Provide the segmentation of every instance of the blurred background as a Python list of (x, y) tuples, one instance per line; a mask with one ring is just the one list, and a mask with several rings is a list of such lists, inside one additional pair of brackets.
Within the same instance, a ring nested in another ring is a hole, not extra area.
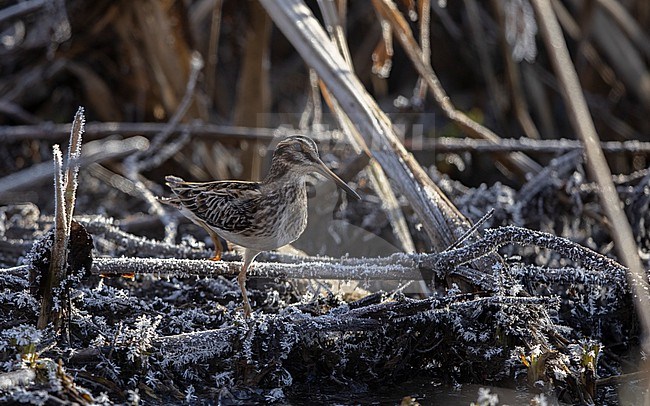
[[(12, 125), (69, 122), (80, 104), (86, 107), (87, 120), (107, 122), (165, 122), (176, 111), (189, 79), (191, 54), (196, 49), (205, 61), (194, 102), (185, 120), (248, 127), (273, 128), (283, 124), (297, 126), (309, 99), (310, 83), (306, 65), (256, 1), (201, 0), (195, 1), (54, 1), (0, 1), (0, 53), (0, 125)], [(432, 65), (456, 106), (504, 137), (572, 138), (553, 73), (540, 42), (530, 4), (525, 0), (430, 2), (428, 33)], [(553, 1), (568, 42), (602, 140), (644, 139), (649, 132), (650, 78), (648, 67), (650, 5), (646, 0), (612, 1)], [(417, 121), (420, 114), (437, 114), (437, 107), (417, 85), (418, 76), (397, 42), (387, 46), (380, 21), (370, 1), (340, 1), (355, 72), (386, 112), (410, 114), (409, 120)], [(422, 20), (418, 14), (424, 2), (405, 0), (397, 2), (418, 37)], [(422, 119), (424, 137), (456, 135), (439, 114), (438, 120)], [(27, 164), (3, 159), (1, 168), (5, 174)], [(532, 123), (522, 125), (516, 109), (529, 110)], [(315, 14), (321, 17), (317, 1), (307, 1)], [(251, 171), (245, 161), (243, 172)]]

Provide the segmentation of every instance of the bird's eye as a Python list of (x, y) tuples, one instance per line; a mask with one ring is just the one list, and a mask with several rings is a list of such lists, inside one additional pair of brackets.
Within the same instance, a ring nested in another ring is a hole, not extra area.
[(293, 149), (298, 152), (302, 152), (304, 151), (302, 145), (299, 143), (295, 143), (297, 144), (293, 144)]

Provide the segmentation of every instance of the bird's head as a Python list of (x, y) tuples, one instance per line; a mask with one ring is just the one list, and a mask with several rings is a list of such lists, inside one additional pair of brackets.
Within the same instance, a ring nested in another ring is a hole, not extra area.
[(332, 180), (349, 195), (357, 200), (360, 199), (359, 195), (354, 191), (342, 180), (328, 168), (320, 158), (316, 144), (313, 140), (305, 136), (290, 136), (278, 143), (272, 159), (272, 166), (270, 176), (276, 173), (282, 172), (299, 175), (304, 175), (309, 173), (316, 172)]

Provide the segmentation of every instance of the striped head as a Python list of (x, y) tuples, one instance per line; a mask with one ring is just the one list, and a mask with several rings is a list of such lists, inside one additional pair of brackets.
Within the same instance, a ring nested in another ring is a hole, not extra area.
[(307, 136), (290, 136), (278, 143), (272, 159), (270, 171), (265, 182), (270, 182), (287, 176), (303, 176), (309, 173), (316, 172), (334, 181), (338, 186), (355, 199), (359, 199), (359, 196), (325, 165), (318, 155), (318, 149), (314, 141)]
[(304, 136), (290, 136), (279, 142), (274, 152), (273, 159), (273, 165), (277, 162), (281, 162), (287, 165), (292, 170), (306, 173), (313, 172), (312, 166), (315, 164), (319, 165), (321, 162), (318, 153), (318, 148), (313, 140)]

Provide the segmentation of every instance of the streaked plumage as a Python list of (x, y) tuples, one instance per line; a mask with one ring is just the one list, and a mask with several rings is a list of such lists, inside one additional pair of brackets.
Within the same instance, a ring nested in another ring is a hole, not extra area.
[(324, 165), (318, 156), (318, 151), (315, 143), (306, 136), (291, 136), (280, 142), (275, 150), (268, 176), (261, 182), (231, 181), (220, 181), (200, 183), (194, 182), (186, 182), (176, 176), (167, 176), (166, 179), (175, 196), (162, 201), (177, 208), (187, 217), (209, 233), (215, 245), (216, 256), (212, 259), (219, 259), (221, 255), (221, 247), (218, 236), (244, 247), (244, 263), (238, 279), (243, 296), (246, 315), (251, 314), (245, 288), (246, 269), (259, 252), (276, 249), (294, 241), (301, 235), (307, 225), (307, 199), (305, 179), (309, 173), (317, 172), (333, 180), (351, 196), (358, 199), (358, 195)]

